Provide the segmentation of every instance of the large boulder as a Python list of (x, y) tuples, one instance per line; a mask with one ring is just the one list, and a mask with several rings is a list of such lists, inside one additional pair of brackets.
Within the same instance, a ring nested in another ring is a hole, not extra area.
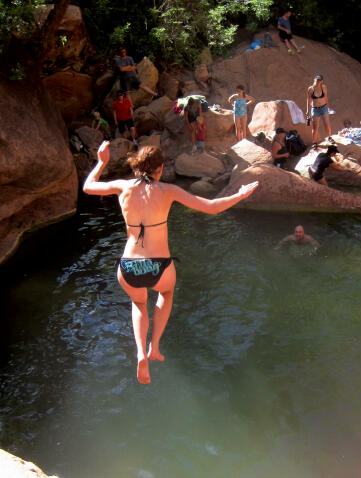
[(59, 113), (53, 102), (41, 84), (28, 82), (25, 86), (8, 82), (0, 82), (0, 110), (7, 113), (0, 116), (0, 263), (6, 260), (16, 249), (24, 233), (58, 221), (76, 212), (78, 185), (76, 169), (68, 145), (66, 129)]
[[(333, 132), (340, 130), (345, 119), (351, 120), (352, 124), (359, 124), (360, 118), (359, 106), (361, 102), (361, 89), (358, 84), (361, 76), (361, 64), (344, 53), (337, 51), (325, 44), (303, 38), (295, 37), (297, 43), (306, 45), (301, 55), (290, 56), (278, 38), (278, 35), (273, 35), (277, 48), (263, 48), (244, 53), (223, 61), (215, 62), (211, 65), (212, 79), (212, 93), (209, 99), (210, 103), (217, 103), (224, 107), (229, 107), (228, 98), (234, 92), (237, 84), (244, 84), (247, 93), (253, 96), (257, 102), (267, 102), (273, 100), (292, 100), (305, 111), (307, 89), (316, 73), (322, 73), (328, 88), (329, 102), (332, 108), (336, 110), (336, 114), (330, 117)], [(322, 125), (320, 135), (325, 134)], [(347, 89), (341, 86), (347, 84)], [(250, 116), (253, 111), (250, 107)]]
[(97, 78), (94, 84), (94, 92), (98, 100), (102, 100), (111, 89), (114, 82), (114, 72), (112, 71), (106, 71), (101, 75)]
[(43, 81), (45, 88), (46, 88), (58, 107), (62, 115), (65, 122), (69, 123), (77, 117), (90, 111), (92, 106), (93, 100), (92, 84), (93, 80), (89, 75), (73, 72), (75, 71), (67, 71), (63, 72), (58, 72), (53, 75), (46, 77)]
[(245, 169), (252, 165), (256, 163), (272, 163), (272, 154), (268, 151), (262, 147), (247, 139), (243, 139), (232, 146), (228, 154), (234, 164), (238, 164), (241, 169)]
[[(94, 53), (94, 49), (90, 42), (89, 36), (84, 22), (82, 16), (81, 10), (77, 5), (68, 6), (64, 15), (55, 34), (59, 41), (47, 52), (46, 57), (43, 62), (43, 70), (44, 74), (52, 73), (69, 67), (73, 70), (79, 72), (83, 68), (88, 57)], [(42, 26), (54, 5), (40, 5), (36, 10), (36, 20), (38, 27)]]
[(287, 102), (286, 101), (280, 100), (275, 101), (261, 102), (256, 104), (252, 115), (252, 119), (248, 126), (249, 130), (253, 136), (261, 132), (265, 133), (269, 137), (273, 137), (277, 128), (282, 126), (286, 131), (293, 130), (297, 130), (300, 136), (307, 146), (308, 145), (312, 144), (312, 130), (311, 126), (307, 126), (306, 123), (293, 123)]
[(5, 451), (0, 448), (0, 464), (1, 476), (5, 478), (58, 478), (53, 475), (51, 476), (46, 475), (38, 466), (31, 462), (25, 461), (20, 458)]
[(199, 180), (191, 184), (190, 189), (191, 193), (196, 195), (207, 198), (213, 198), (219, 191), (219, 187), (218, 189), (215, 185), (208, 181), (203, 180)]
[(260, 164), (261, 165), (252, 166), (245, 170), (241, 170), (237, 165), (233, 169), (229, 184), (224, 188), (218, 196), (220, 197), (232, 195), (238, 191), (241, 186), (259, 180), (259, 186), (255, 192), (248, 198), (240, 203), (240, 207), (268, 210), (310, 211), (325, 212), (361, 212), (361, 196), (359, 195), (343, 192), (321, 185), (314, 181), (304, 178), (298, 174), (283, 170), (272, 165)]
[(103, 133), (88, 126), (82, 126), (74, 130), (81, 140), (90, 159), (95, 160), (97, 159), (97, 152), (99, 145), (103, 139)]
[(215, 177), (225, 172), (225, 168), (223, 162), (215, 157), (205, 152), (200, 154), (191, 155), (184, 153), (177, 157), (175, 161), (175, 167), (176, 173), (183, 176), (203, 178), (201, 177)]
[(166, 114), (172, 109), (173, 103), (166, 95), (152, 102), (147, 106), (140, 107), (135, 110), (134, 115), (134, 120), (138, 135), (147, 134), (150, 131), (164, 127), (164, 122)]
[(163, 71), (159, 77), (158, 90), (160, 95), (165, 95), (173, 101), (177, 99), (179, 95), (179, 90), (180, 84), (179, 80), (165, 71)]

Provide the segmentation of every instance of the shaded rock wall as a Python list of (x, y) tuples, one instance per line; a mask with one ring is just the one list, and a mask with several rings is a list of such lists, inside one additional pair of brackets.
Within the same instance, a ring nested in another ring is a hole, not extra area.
[(55, 105), (41, 84), (23, 84), (7, 82), (0, 82), (0, 161), (0, 263), (7, 259), (16, 249), (22, 236), (26, 232), (60, 220), (74, 213), (76, 208), (78, 184), (77, 175), (72, 156), (68, 147), (67, 136), (65, 126)]

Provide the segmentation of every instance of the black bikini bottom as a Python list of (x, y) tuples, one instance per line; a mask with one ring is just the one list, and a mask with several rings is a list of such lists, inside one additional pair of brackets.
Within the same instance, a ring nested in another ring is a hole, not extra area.
[(127, 258), (121, 257), (119, 260), (119, 266), (124, 280), (131, 286), (137, 288), (145, 287), (150, 288), (154, 287), (160, 279), (164, 271), (171, 263), (173, 259), (172, 257), (164, 258)]

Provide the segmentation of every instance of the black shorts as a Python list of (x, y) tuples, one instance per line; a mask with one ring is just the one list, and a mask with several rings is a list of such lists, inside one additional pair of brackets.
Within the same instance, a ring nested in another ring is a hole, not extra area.
[(132, 118), (130, 118), (130, 119), (122, 121), (123, 120), (118, 120), (118, 127), (119, 131), (121, 134), (125, 132), (127, 127), (129, 131), (133, 126), (134, 128), (134, 122)]
[(317, 171), (313, 171), (310, 166), (308, 169), (308, 171), (310, 178), (317, 182), (321, 179), (323, 178), (323, 174)]
[(291, 40), (293, 38), (292, 34), (286, 33), (285, 31), (281, 30), (279, 30), (279, 36), (281, 40), (282, 41), (284, 42), (286, 40)]
[(133, 89), (138, 89), (141, 84), (141, 81), (135, 76), (131, 76), (133, 77), (125, 78), (120, 77), (120, 88), (123, 92), (127, 92), (132, 90)]

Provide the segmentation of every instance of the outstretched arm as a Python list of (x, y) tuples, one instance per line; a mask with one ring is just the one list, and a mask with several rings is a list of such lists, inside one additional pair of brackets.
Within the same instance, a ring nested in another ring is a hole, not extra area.
[(84, 192), (91, 195), (108, 195), (115, 194), (119, 195), (123, 189), (124, 181), (118, 180), (107, 182), (103, 182), (99, 181), (99, 179), (110, 158), (109, 149), (108, 149), (110, 142), (104, 141), (100, 146), (98, 150), (98, 162), (91, 172), (89, 174), (84, 184), (83, 189)]
[(187, 207), (209, 214), (217, 214), (228, 209), (237, 203), (251, 195), (258, 186), (258, 181), (241, 187), (238, 192), (231, 196), (213, 199), (211, 200), (197, 196), (195, 196), (176, 186), (172, 187), (171, 192), (171, 199), (180, 203)]
[(275, 249), (276, 250), (280, 249), (283, 245), (294, 240), (294, 236), (293, 235), (289, 235), (285, 237), (275, 246), (274, 250)]

